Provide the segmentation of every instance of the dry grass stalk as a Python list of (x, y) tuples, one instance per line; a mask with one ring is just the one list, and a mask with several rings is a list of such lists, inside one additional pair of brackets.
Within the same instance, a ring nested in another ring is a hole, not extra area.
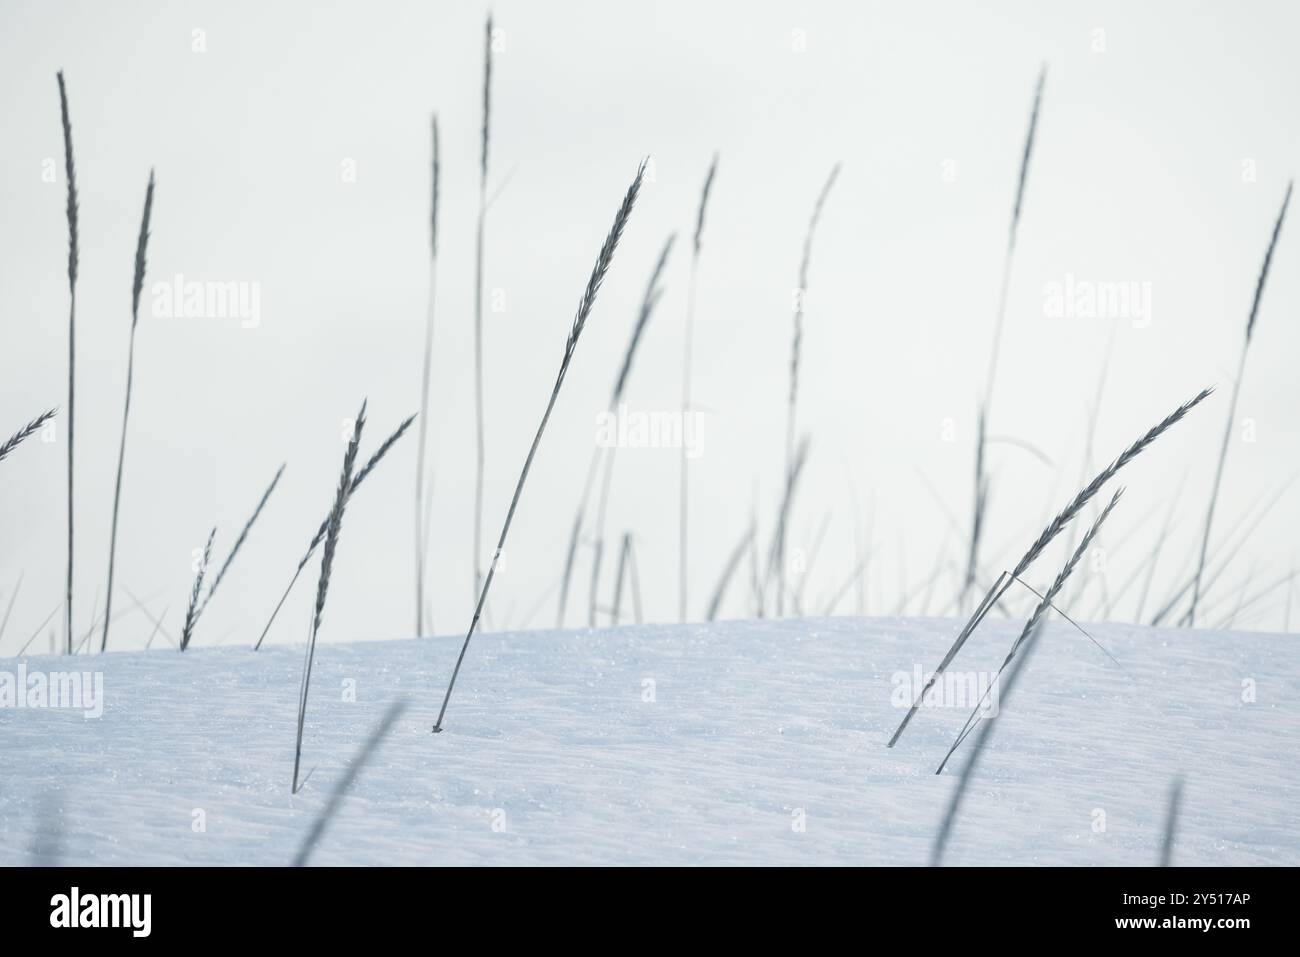
[[(795, 466), (795, 439), (797, 423), (797, 404), (806, 297), (813, 239), (828, 195), (842, 168), (838, 162), (832, 169), (817, 198), (809, 223), (803, 247), (795, 296), (785, 448), (785, 463), (787, 480)], [(788, 531), (784, 526), (779, 529), (775, 540), (780, 546), (777, 562), (776, 616), (780, 617), (784, 612), (784, 598), (786, 590), (785, 547)], [(787, 519), (783, 513), (782, 522)]]
[[(1055, 607), (1053, 603), (1124, 493), (1124, 489), (1120, 487), (1113, 495), (1109, 503), (1091, 525), (1045, 594), (1041, 595), (1039, 601), (1019, 636), (1012, 646), (994, 678), (995, 686), (1029, 636), (1036, 630), (1047, 611)], [(972, 711), (956, 740), (941, 763), (935, 774), (941, 773), (952, 755), (969, 734), (981, 712), (991, 690), (991, 685)]]
[[(1211, 590), (1228, 568), (1233, 566), (1234, 560), (1298, 477), (1298, 472), (1280, 486), (1270, 498), (1253, 502), (1243, 515), (1234, 523), (1234, 529), (1225, 540), (1219, 543), (1211, 554), (1210, 559), (1217, 561), (1217, 566), (1210, 570), (1202, 588), (1203, 596)], [(1168, 600), (1153, 617), (1150, 625), (1160, 625), (1184, 598), (1189, 596), (1195, 580), (1194, 563), (1196, 556), (1195, 552), (1189, 553), (1175, 580), (1185, 580), (1183, 585)], [(1187, 627), (1189, 619), (1185, 611), (1177, 621), (1177, 627)]]
[[(792, 591), (792, 599), (794, 614), (800, 618), (805, 614), (804, 597), (808, 584), (812, 577), (827, 535), (830, 529), (834, 513), (828, 509), (825, 513), (814, 535), (801, 570), (797, 586)], [(904, 556), (900, 539), (900, 550), (899, 554), (900, 570), (903, 569)], [(905, 580), (905, 572), (901, 575)]]
[(7, 604), (3, 619), (0, 619), (0, 642), (2, 642), (17, 597), (25, 577), (25, 572), (19, 574), (20, 575), (13, 591)]
[(1246, 327), (1229, 406), (1229, 410), (1207, 511), (1193, 586), (1191, 604), (1188, 615), (1188, 625), (1194, 627), (1197, 607), (1201, 594), (1201, 586), (1216, 505), (1228, 452), (1245, 366), (1246, 358), (1252, 339), (1262, 297), (1281, 230), (1292, 193), (1292, 185), (1289, 181), (1282, 205), (1275, 222), (1258, 278)]
[(469, 644), (481, 618), (487, 598), (526, 480), (583, 331), (633, 208), (641, 186), (646, 166), (644, 159), (617, 212), (612, 226), (603, 244), (577, 309), (565, 346), (559, 370), (548, 401), (522, 467), (476, 607), (450, 679), (433, 732), (440, 732), (451, 694)]
[[(607, 502), (613, 450), (596, 445), (590, 457), (581, 495), (570, 531), (563, 570), (560, 583), (556, 627), (563, 628), (570, 586), (578, 547), (597, 473), (603, 463), (605, 480), (601, 498)], [(615, 412), (625, 390), (634, 357), (647, 323), (662, 294), (659, 281), (675, 238), (675, 233), (667, 239), (653, 272), (618, 375), (615, 382), (608, 411)], [(599, 554), (603, 547), (599, 540), (603, 538), (604, 517), (602, 513), (599, 525), (601, 532), (596, 538), (598, 556), (593, 569), (592, 594), (590, 601), (594, 603)], [(589, 623), (595, 623), (589, 606)]]
[[(254, 647), (254, 651), (260, 648), (273, 623), (302, 571), (324, 538), (328, 529), (329, 518), (328, 514), (318, 528), (305, 553), (298, 563), (294, 574), (278, 602)], [(353, 495), (388, 452), (407, 430), (417, 416), (413, 415), (403, 421), (399, 426), (379, 447), (352, 480), (349, 496)]]
[[(834, 615), (835, 611), (850, 589), (861, 581), (863, 573), (875, 548), (867, 550), (866, 554), (856, 559), (849, 576), (847, 576), (833, 592), (822, 608), (821, 615), (826, 618)], [(937, 577), (938, 573), (942, 570), (942, 566), (937, 566), (932, 577)]]
[[(663, 294), (661, 279), (675, 239), (675, 234), (671, 234), (662, 248), (646, 287), (638, 313), (610, 399), (609, 411), (616, 413), (623, 398), (637, 350), (649, 321)], [(614, 461), (618, 446), (612, 445), (603, 450), (604, 465), (595, 521), (593, 543), (594, 553), (590, 586), (588, 624), (594, 628), (596, 621), (596, 608), (602, 564), (604, 536)]]
[[(684, 333), (681, 416), (683, 427), (692, 408), (692, 367), (696, 293), (699, 262), (708, 203), (717, 169), (719, 156), (715, 152), (703, 184), (694, 233)], [(689, 596), (688, 570), (689, 566), (688, 531), (689, 504), (688, 461), (684, 442), (679, 459), (679, 621), (686, 621)]]
[(250, 517), (246, 522), (232, 547), (213, 580), (198, 610), (200, 616), (224, 578), (238, 553), (250, 534), (251, 530), (278, 484), (285, 468), (285, 464), (281, 464), (270, 483), (263, 493)]
[(65, 610), (64, 620), (67, 654), (73, 653), (72, 615), (73, 611), (74, 526), (74, 455), (76, 287), (79, 264), (79, 207), (69, 109), (63, 72), (57, 74), (65, 155), (65, 173), (67, 188), (66, 207), (69, 241), (68, 272), (70, 296), (68, 354), (67, 471), (67, 548)]
[(115, 484), (110, 536), (110, 549), (107, 582), (106, 607), (100, 652), (106, 651), (111, 615), (117, 532), (127, 430), (129, 421), (133, 380), (135, 334), (138, 324), (139, 305), (145, 273), (151, 214), (155, 185), (154, 173), (151, 169), (145, 197), (140, 231), (138, 236), (134, 266), (132, 296), (132, 317), (129, 335), (128, 360), (123, 419)]
[(775, 606), (779, 615), (783, 606), (782, 595), (785, 586), (781, 566), (784, 562), (786, 547), (785, 538), (788, 526), (788, 517), (793, 507), (794, 498), (800, 478), (806, 464), (810, 443), (809, 436), (804, 436), (797, 447), (791, 468), (786, 472), (781, 502), (776, 519), (774, 535), (768, 554), (766, 579), (770, 581), (776, 579), (778, 592)]
[(1163, 433), (1172, 427), (1212, 393), (1214, 389), (1205, 389), (1176, 409), (1149, 430), (1102, 470), (1049, 522), (1040, 535), (1024, 554), (1012, 572), (999, 575), (971, 616), (888, 742), (889, 748), (894, 745), (916, 713), (923, 698), (955, 657), (978, 625), (1009, 588), (1114, 475), (1140, 454)]
[(341, 474), (327, 524), (318, 585), (300, 693), (292, 788), (292, 794), (297, 792), (305, 717), (316, 642), (326, 600), (344, 512), (352, 490), (353, 474), (361, 436), (365, 424), (366, 402), (364, 401), (354, 422), (353, 433), (346, 449)]
[(416, 465), (414, 534), (415, 538), (416, 616), (416, 636), (425, 635), (425, 565), (428, 547), (431, 509), (431, 492), (426, 492), (424, 473), (426, 461), (426, 447), (429, 397), (432, 367), (436, 289), (440, 157), (438, 121), (436, 113), (432, 119), (432, 170), (430, 236), (431, 245), (429, 286), (421, 384), (421, 398)]
[(564, 627), (568, 595), (583, 523), (588, 502), (603, 449), (596, 447), (592, 452), (577, 509), (571, 527), (560, 581), (556, 625), (557, 630)]
[(979, 552), (987, 511), (989, 484), (985, 461), (986, 455), (986, 428), (987, 420), (985, 409), (981, 406), (978, 415), (974, 485), (975, 492), (972, 510), (972, 520), (966, 572), (958, 607), (964, 606), (967, 594), (974, 587), (978, 575), (979, 561)]
[(973, 587), (980, 561), (979, 556), (980, 534), (986, 518), (988, 491), (988, 482), (985, 470), (985, 426), (991, 405), (1001, 345), (1009, 286), (1020, 221), (1023, 209), (1029, 166), (1035, 139), (1046, 75), (1045, 63), (1040, 69), (1022, 154), (1003, 264), (990, 360), (985, 387), (980, 404), (974, 501), (971, 528), (971, 540), (966, 574), (958, 607), (964, 606), (967, 594)]
[(217, 527), (213, 527), (207, 539), (195, 577), (184, 622), (180, 641), (179, 650), (183, 652), (187, 649), (192, 639), (194, 628), (197, 622), (199, 598), (206, 573), (210, 563), (211, 551)]
[(1149, 596), (1157, 565), (1165, 544), (1173, 527), (1175, 511), (1185, 486), (1186, 476), (1185, 473), (1171, 501), (1163, 524), (1145, 564), (1147, 572), (1133, 617), (1134, 622), (1140, 622)]
[(755, 534), (755, 529), (752, 522), (733, 549), (725, 563), (706, 613), (706, 621), (714, 621), (721, 607), (730, 583)]
[(484, 266), (485, 222), (487, 207), (486, 191), (490, 137), (493, 20), (490, 12), (486, 20), (482, 101), (482, 124), (475, 267), (475, 294), (474, 359), (476, 442), (476, 459), (472, 566), (474, 571), (474, 595), (480, 594), (482, 581), (481, 545), (485, 454), (485, 440), (483, 370), (483, 323), (482, 300)]
[(0, 446), (0, 461), (10, 455), (16, 447), (33, 434), (37, 432), (52, 418), (56, 415), (58, 409), (50, 409), (25, 425)]
[[(611, 623), (617, 627), (621, 622), (621, 606), (623, 589), (632, 555), (632, 541), (630, 532), (624, 532), (621, 541), (617, 566), (613, 601), (611, 615)], [(636, 603), (638, 607), (637, 616), (639, 620), (639, 596)]]
[[(61, 608), (63, 603), (59, 602), (52, 609), (38, 626), (34, 630), (15, 656), (20, 658), (25, 654), (28, 648), (44, 628)], [(50, 648), (52, 654), (55, 649), (53, 634), (53, 629), (51, 629), (51, 639)]]
[(1046, 76), (1046, 67), (1044, 63), (1039, 72), (1020, 166), (1000, 286), (999, 301), (989, 368), (983, 398), (984, 411), (986, 415), (990, 406), (995, 382), (1005, 317), (1008, 288), (1023, 207), (1029, 166), (1036, 134)]
[[(623, 537), (622, 558), (625, 558), (633, 603), (633, 621), (638, 625), (643, 623), (642, 603), (640, 581), (633, 538), (630, 532), (625, 532)], [(616, 596), (614, 619), (618, 625), (619, 596), (621, 596), (621, 584)]]

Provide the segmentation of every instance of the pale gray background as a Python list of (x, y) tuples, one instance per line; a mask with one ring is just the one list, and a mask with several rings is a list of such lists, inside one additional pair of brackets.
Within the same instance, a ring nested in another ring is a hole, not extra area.
[[(712, 151), (721, 151), (700, 281), (696, 397), (707, 415), (704, 454), (694, 465), (693, 604), (699, 615), (727, 550), (748, 520), (756, 483), (767, 540), (781, 467), (792, 289), (811, 201), (834, 160), (845, 164), (817, 237), (809, 295), (801, 417), (815, 444), (791, 547), (806, 546), (827, 509), (836, 517), (808, 595), (827, 593), (853, 563), (853, 482), (881, 550), (869, 573), (868, 612), (896, 611), (901, 579), (915, 585), (932, 566), (949, 522), (916, 475), (922, 468), (963, 523), (968, 518), (975, 400), (985, 373), (1007, 223), (1034, 78), (1041, 61), (1050, 69), (1012, 287), (992, 431), (1037, 443), (1059, 466), (1055, 472), (1013, 446), (995, 446), (989, 561), (1006, 561), (1079, 477), (1088, 409), (1111, 331), (1115, 348), (1095, 444), (1100, 460), (1205, 384), (1229, 385), (1261, 256), (1300, 142), (1296, 8), (1290, 3), (498, 3), (506, 48), (496, 59), (492, 183), (512, 177), (489, 216), (487, 286), (506, 290), (508, 311), (487, 317), (488, 487), (484, 539), (493, 541), (593, 258), (640, 156), (656, 164), (594, 314), (517, 518), (508, 568), (494, 591), (495, 624), (517, 627), (555, 577), (594, 431), (653, 258), (669, 230), (681, 231), (662, 307), (647, 335), (627, 398), (642, 411), (677, 407), (689, 239), (700, 182)], [(370, 396), (370, 445), (416, 406), (428, 270), (429, 112), (442, 116), (444, 180), (432, 454), (437, 474), (432, 574), (437, 632), (462, 630), (470, 607), (472, 261), (484, 6), (458, 3), (4, 3), (0, 4), (0, 91), (7, 145), (0, 152), (1, 430), (8, 434), (41, 409), (67, 401), (64, 184), (42, 182), (42, 163), (62, 157), (55, 70), (67, 70), (83, 207), (79, 334), (77, 623), (84, 629), (103, 578), (127, 344), (131, 264), (148, 167), (159, 174), (148, 282), (173, 277), (261, 282), (262, 325), (141, 318), (117, 576), (179, 629), (194, 550), (215, 523), (222, 555), (280, 461), (287, 474), (196, 640), (251, 641), (331, 498), (342, 452), (339, 424)], [(349, 508), (322, 640), (403, 636), (412, 631), (412, 435)], [(1284, 233), (1251, 354), (1240, 413), (1255, 420), (1259, 439), (1231, 450), (1219, 531), (1300, 465), (1295, 362), (1300, 350), (1300, 223)], [(1, 650), (12, 654), (63, 593), (64, 447), (32, 440), (0, 467), (0, 597), (27, 575)], [(1227, 408), (1227, 389), (1125, 475), (1131, 492), (1114, 519), (1112, 540), (1164, 503), (1187, 473), (1178, 541), (1163, 560), (1170, 575), (1194, 541)], [(636, 532), (648, 613), (676, 618), (676, 450), (622, 451), (610, 529)], [(1153, 325), (1043, 318), (1042, 285), (1065, 276), (1153, 283)], [(1257, 561), (1256, 585), (1291, 567), (1300, 502), (1288, 496), (1242, 557), (1227, 596)], [(1111, 556), (1108, 587), (1117, 588), (1146, 551), (1140, 537)], [(300, 639), (315, 569), (272, 640)], [(115, 644), (140, 642), (149, 628), (138, 614), (115, 625)], [(1284, 589), (1257, 626), (1282, 626)], [(357, 183), (340, 181), (346, 159), (356, 161)], [(957, 441), (941, 441), (944, 419), (956, 420)], [(206, 31), (207, 52), (192, 52), (193, 30)], [(806, 31), (807, 52), (792, 52), (793, 30)], [(552, 623), (552, 600), (531, 624)]]

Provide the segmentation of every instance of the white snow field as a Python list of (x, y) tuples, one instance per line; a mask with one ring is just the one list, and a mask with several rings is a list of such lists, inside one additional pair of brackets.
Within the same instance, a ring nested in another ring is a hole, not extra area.
[[(959, 627), (955, 620), (834, 618), (478, 635), (471, 646), (441, 735), (429, 733), (461, 638), (319, 645), (306, 726), (303, 767), (314, 771), (298, 796), (289, 795), (302, 647), (220, 648), (78, 657), (79, 668), (103, 670), (104, 712), (97, 720), (67, 709), (0, 708), (0, 863), (286, 865), (358, 747), (392, 700), (406, 696), (411, 704), (354, 785), (312, 859), (312, 864), (759, 864), (836, 865), (923, 864), (974, 737), (940, 777), (933, 773), (966, 713), (956, 707), (923, 709), (892, 751), (884, 744), (904, 713), (891, 702), (894, 673), (935, 666)], [(1147, 865), (1158, 861), (1170, 784), (1177, 774), (1185, 780), (1172, 863), (1210, 865), (1300, 864), (1300, 656), (1292, 636), (1097, 626), (1093, 633), (1120, 665), (1066, 624), (1055, 621), (1004, 707), (956, 822), (946, 864)], [(985, 623), (952, 666), (967, 671), (996, 669), (1021, 624), (999, 619)], [(66, 671), (67, 658), (31, 657), (27, 671)], [(0, 678), (21, 663), (0, 658)]]

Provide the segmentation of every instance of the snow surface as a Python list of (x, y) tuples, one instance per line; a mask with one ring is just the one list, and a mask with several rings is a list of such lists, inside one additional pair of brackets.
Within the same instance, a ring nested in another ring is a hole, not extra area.
[[(903, 713), (890, 702), (894, 672), (935, 666), (958, 629), (954, 620), (835, 618), (478, 635), (470, 649), (441, 735), (429, 733), (460, 638), (319, 645), (304, 743), (304, 769), (315, 771), (297, 797), (289, 794), (302, 648), (268, 646), (259, 652), (231, 647), (79, 657), (77, 666), (104, 671), (105, 711), (97, 721), (61, 710), (0, 709), (0, 864), (288, 864), (330, 790), (390, 701), (405, 696), (411, 704), (354, 785), (312, 859), (319, 864), (923, 864), (964, 760), (965, 747), (942, 777), (933, 773), (966, 713), (955, 708), (923, 709), (892, 751), (884, 745)], [(1157, 862), (1170, 782), (1185, 777), (1174, 864), (1300, 864), (1300, 761), (1300, 657), (1291, 636), (1102, 626), (1090, 629), (1119, 666), (1066, 624), (1054, 622), (1004, 708), (952, 834), (947, 863), (1147, 865)], [(1001, 619), (982, 626), (952, 667), (996, 669), (1021, 624)], [(66, 658), (31, 657), (28, 669), (67, 670)], [(0, 659), (0, 671), (17, 669), (18, 659)]]

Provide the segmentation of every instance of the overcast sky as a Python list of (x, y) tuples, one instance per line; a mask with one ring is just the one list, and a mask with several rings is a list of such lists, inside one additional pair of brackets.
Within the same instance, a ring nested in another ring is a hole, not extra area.
[[(496, 60), (485, 287), (505, 309), (486, 315), (487, 541), (494, 541), (596, 251), (642, 155), (654, 166), (592, 317), (525, 494), (492, 605), (495, 627), (554, 624), (554, 585), (594, 437), (651, 265), (670, 231), (679, 237), (626, 397), (632, 413), (677, 409), (690, 242), (700, 184), (714, 150), (721, 154), (700, 261), (695, 356), (700, 455), (692, 460), (691, 607), (697, 617), (757, 501), (763, 543), (770, 535), (782, 466), (794, 286), (807, 219), (828, 170), (843, 163), (815, 241), (808, 291), (799, 423), (813, 444), (790, 547), (808, 552), (826, 515), (831, 523), (805, 593), (816, 612), (853, 568), (855, 541), (875, 543), (865, 610), (890, 614), (940, 561), (958, 561), (970, 508), (976, 400), (985, 379), (1015, 181), (1037, 71), (1048, 72), (1012, 278), (990, 433), (1034, 445), (1051, 465), (1010, 441), (994, 444), (987, 562), (1000, 569), (1077, 486), (1103, 359), (1112, 350), (1092, 449), (1095, 467), (1204, 385), (1231, 385), (1261, 257), (1300, 149), (1298, 13), (1290, 3), (498, 3)], [(117, 578), (179, 631), (195, 550), (214, 524), (222, 556), (280, 462), (287, 472), (195, 641), (252, 641), (331, 500), (343, 451), (343, 424), (369, 396), (367, 450), (419, 405), (420, 354), (429, 285), (430, 114), (440, 115), (443, 175), (430, 457), (435, 474), (431, 580), (436, 631), (463, 631), (471, 605), (473, 251), (485, 6), (466, 3), (0, 3), (0, 91), (7, 145), (0, 155), (0, 286), (4, 311), (0, 377), (5, 435), (48, 406), (66, 406), (67, 293), (62, 148), (55, 71), (66, 70), (83, 212), (77, 383), (77, 624), (84, 630), (104, 578), (129, 325), (132, 258), (148, 170), (158, 178), (123, 497)], [(1284, 230), (1250, 355), (1217, 525), (1220, 539), (1300, 467), (1295, 361), (1300, 349), (1300, 223)], [(349, 508), (321, 640), (402, 637), (413, 630), (413, 436), (404, 441)], [(1228, 407), (1227, 387), (1124, 474), (1130, 493), (1112, 520), (1106, 593), (1137, 574), (1171, 497), (1183, 485), (1173, 546), (1156, 577), (1163, 595), (1194, 547)], [(14, 653), (63, 593), (65, 464), (62, 432), (55, 443), (30, 442), (0, 466), (0, 597), (25, 575), (0, 652)], [(634, 534), (647, 616), (672, 621), (677, 613), (677, 449), (620, 450), (609, 527)], [(1292, 567), (1300, 498), (1286, 495), (1215, 590), (1219, 619), (1253, 567), (1255, 591)], [(153, 285), (177, 279), (256, 288), (258, 322), (154, 315)], [(1051, 291), (1071, 283), (1134, 283), (1147, 308), (1130, 319), (1051, 316)], [(271, 640), (301, 639), (315, 568)], [(145, 639), (148, 621), (134, 613), (114, 627), (123, 645)], [(1283, 588), (1254, 626), (1283, 626)], [(956, 587), (948, 574), (936, 583), (935, 613)], [(1085, 617), (1104, 593), (1095, 585), (1080, 599)], [(738, 587), (725, 613), (749, 611)], [(585, 605), (585, 558), (573, 602)], [(1130, 615), (1136, 588), (1115, 609)]]

